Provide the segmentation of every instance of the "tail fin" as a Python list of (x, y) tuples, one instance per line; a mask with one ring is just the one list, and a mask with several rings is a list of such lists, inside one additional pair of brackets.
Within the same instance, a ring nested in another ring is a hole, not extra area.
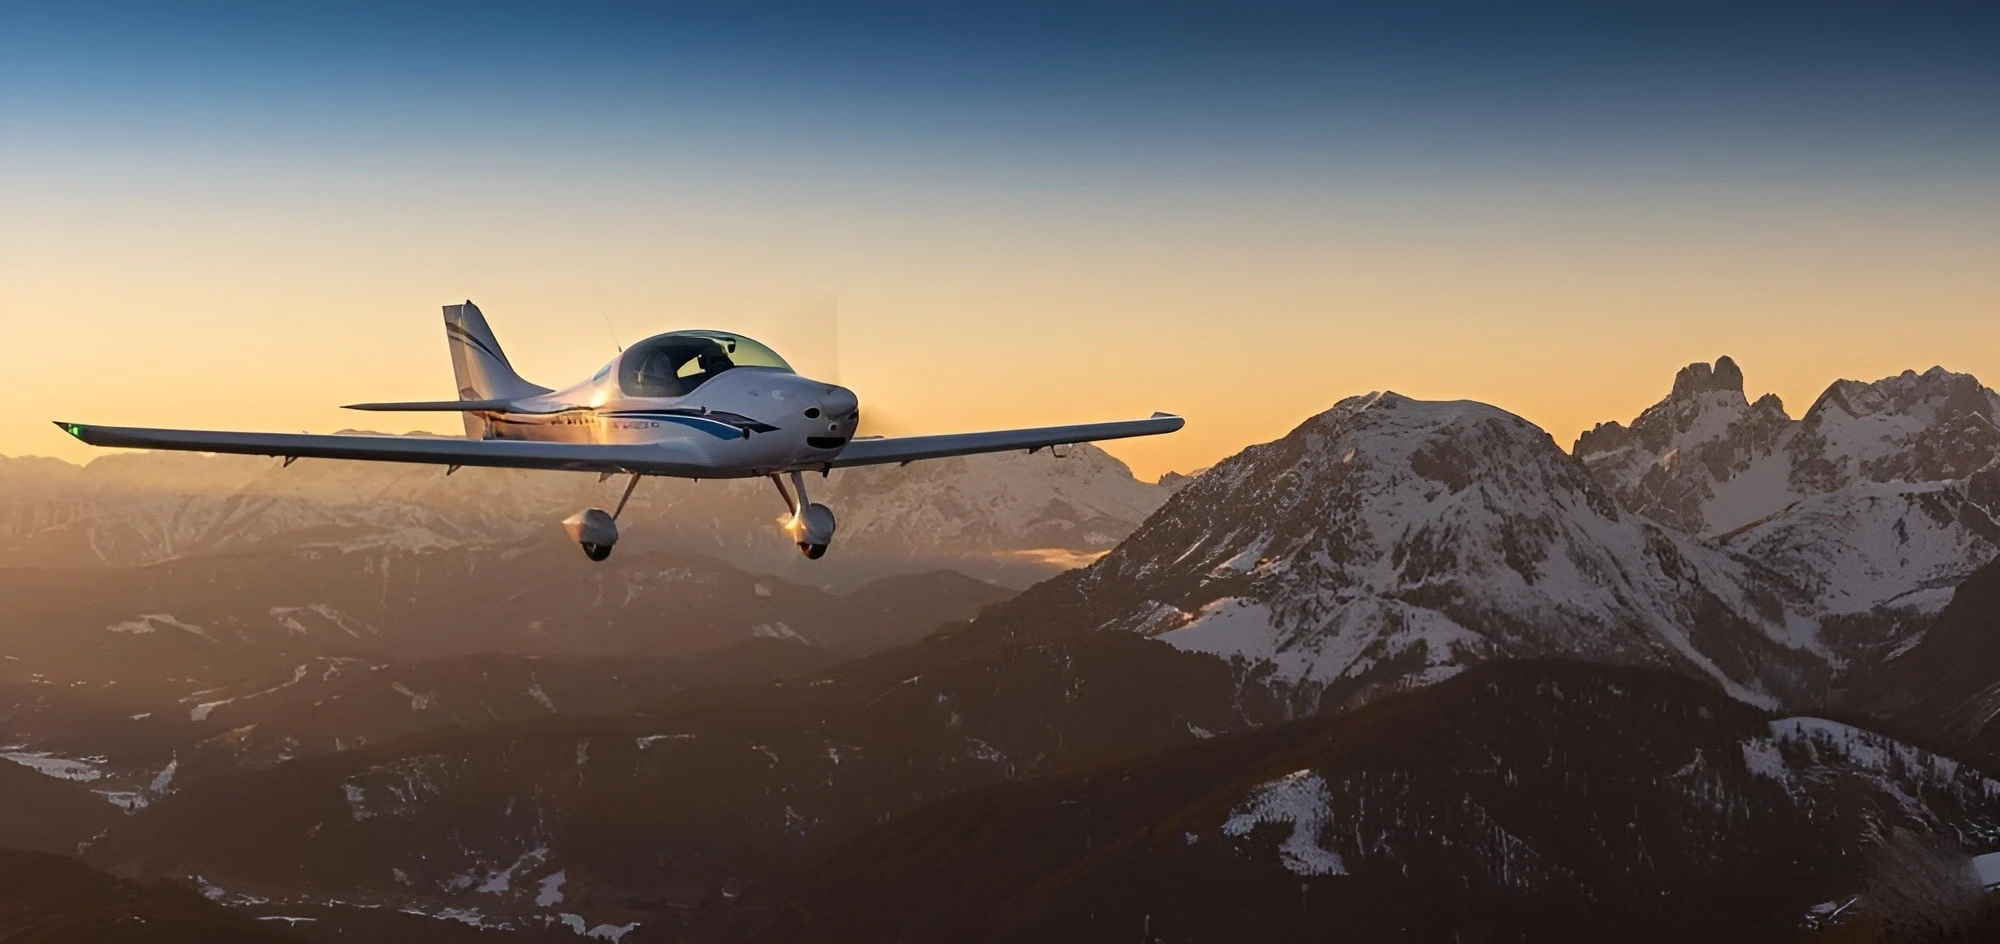
[[(461, 305), (448, 305), (443, 308), (446, 332), (460, 400), (511, 400), (549, 393), (549, 389), (527, 382), (514, 371), (479, 309), (469, 300)], [(468, 438), (486, 438), (488, 423), (474, 412), (463, 413)]]

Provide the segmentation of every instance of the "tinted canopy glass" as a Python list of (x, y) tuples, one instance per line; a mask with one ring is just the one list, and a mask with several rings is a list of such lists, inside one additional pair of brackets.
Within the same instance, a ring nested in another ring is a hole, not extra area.
[(629, 349), (621, 360), (620, 387), (628, 396), (675, 397), (685, 395), (724, 371), (739, 368), (773, 369), (791, 372), (791, 367), (770, 348), (741, 335), (709, 331), (683, 331), (653, 337)]

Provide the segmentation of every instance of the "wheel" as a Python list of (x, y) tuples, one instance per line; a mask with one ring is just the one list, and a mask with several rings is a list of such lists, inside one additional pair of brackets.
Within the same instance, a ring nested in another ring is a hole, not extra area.
[(806, 558), (816, 560), (821, 558), (825, 553), (828, 547), (826, 544), (816, 544), (800, 543), (798, 546)]
[(587, 557), (593, 561), (602, 561), (608, 558), (612, 550), (612, 545), (587, 542), (581, 542), (580, 546)]

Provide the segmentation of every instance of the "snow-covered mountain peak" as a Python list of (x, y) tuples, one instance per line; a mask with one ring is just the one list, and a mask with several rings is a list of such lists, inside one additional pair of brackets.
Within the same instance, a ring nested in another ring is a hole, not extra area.
[[(1227, 520), (1208, 532), (1219, 548), (1263, 542), (1267, 558), (1326, 552), (1335, 563), (1362, 541), (1383, 552), (1418, 519), (1455, 530), (1483, 529), (1508, 516), (1567, 506), (1587, 507), (1591, 514), (1615, 520), (1621, 512), (1580, 467), (1563, 455), (1546, 433), (1524, 419), (1492, 406), (1471, 401), (1420, 401), (1387, 391), (1349, 398), (1304, 423), (1282, 439), (1248, 449), (1186, 486), (1186, 501), (1230, 504)], [(1322, 527), (1331, 515), (1355, 529), (1337, 533)]]
[(2000, 397), (1973, 377), (1936, 367), (1868, 382), (1838, 380), (1795, 422), (1769, 394), (1746, 407), (1736, 390), (1712, 390), (1719, 367), (1704, 372), (1698, 364), (1681, 371), (1669, 396), (1640, 415), (1629, 428), (1605, 423), (1578, 439), (1575, 453), (1627, 509), (1686, 532), (1707, 535), (1777, 571), (1814, 598), (1828, 643), (1849, 658), (1872, 658), (1913, 640), (1955, 582), (2000, 551), (1996, 525), (1973, 475), (2000, 457)]
[(1869, 383), (1841, 379), (1830, 386), (1801, 419), (1794, 454), (1793, 484), (1803, 493), (1831, 491), (1854, 482), (1930, 482), (1964, 478), (2000, 454), (2000, 396), (1971, 376), (1935, 367), (1921, 374), (1911, 371)]
[(1680, 370), (1669, 396), (1642, 413), (1629, 428), (1615, 422), (1601, 424), (1579, 438), (1574, 452), (1627, 508), (1672, 526), (1698, 534), (1723, 535), (1780, 513), (1805, 498), (1836, 491), (1854, 483), (1935, 482), (1964, 478), (2000, 454), (2000, 396), (1973, 377), (1934, 367), (1920, 374), (1912, 371), (1873, 382), (1838, 380), (1796, 422), (1786, 415), (1778, 398), (1767, 394), (1751, 404), (1743, 395), (1737, 366), (1724, 357), (1713, 368), (1699, 363)]
[(1871, 383), (1845, 379), (1835, 381), (1805, 414), (1804, 420), (1810, 422), (1833, 410), (1853, 418), (1882, 414), (1897, 414), (1932, 419), (1942, 414), (1976, 413), (1991, 420), (2000, 406), (2000, 395), (1984, 387), (1974, 375), (1949, 371), (1941, 366), (1934, 366), (1920, 374), (1912, 369)]
[[(1433, 402), (1380, 392), (1345, 400), (1276, 441), (1249, 448), (1184, 487), (1158, 514), (1082, 579), (1107, 623), (1157, 636), (1177, 646), (1270, 666), (1279, 677), (1323, 686), (1336, 697), (1437, 680), (1474, 661), (1501, 655), (1564, 655), (1684, 667), (1752, 698), (1766, 683), (1749, 666), (1812, 662), (1810, 630), (1794, 623), (1783, 591), (1732, 556), (1623, 512), (1612, 497), (1540, 428), (1502, 409), (1470, 401)], [(1688, 637), (1697, 615), (1729, 641), (1706, 650)]]

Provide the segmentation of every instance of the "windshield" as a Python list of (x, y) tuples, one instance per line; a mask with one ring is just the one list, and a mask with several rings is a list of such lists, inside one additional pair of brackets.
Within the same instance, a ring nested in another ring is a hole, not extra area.
[(770, 348), (741, 335), (707, 331), (686, 331), (657, 336), (635, 345), (621, 360), (620, 387), (627, 395), (646, 397), (676, 397), (685, 395), (724, 371), (739, 368), (773, 369), (791, 372), (790, 366)]

